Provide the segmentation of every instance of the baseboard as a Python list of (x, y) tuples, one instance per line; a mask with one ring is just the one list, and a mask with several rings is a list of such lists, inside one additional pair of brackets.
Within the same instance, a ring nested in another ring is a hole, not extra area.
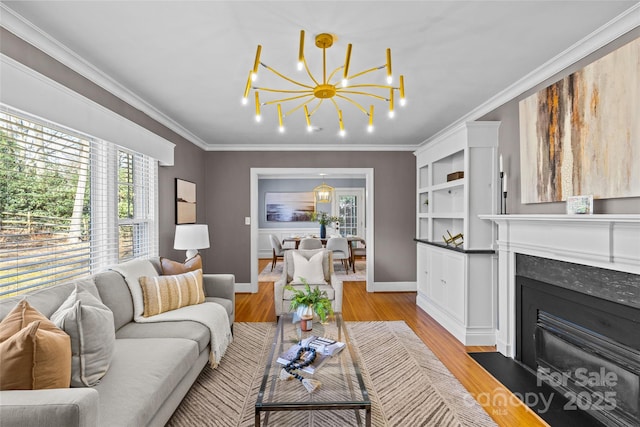
[(417, 288), (417, 282), (374, 282), (373, 287), (373, 292), (416, 292)]
[(251, 283), (235, 283), (235, 293), (251, 293), (253, 292), (252, 288)]

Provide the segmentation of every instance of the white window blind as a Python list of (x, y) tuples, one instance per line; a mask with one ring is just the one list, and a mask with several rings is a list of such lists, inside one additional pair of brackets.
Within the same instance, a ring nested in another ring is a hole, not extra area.
[(0, 114), (0, 297), (18, 294), (32, 288), (50, 285), (98, 272), (123, 260), (157, 255), (157, 162), (147, 156), (123, 149), (111, 143), (95, 139), (3, 107)]

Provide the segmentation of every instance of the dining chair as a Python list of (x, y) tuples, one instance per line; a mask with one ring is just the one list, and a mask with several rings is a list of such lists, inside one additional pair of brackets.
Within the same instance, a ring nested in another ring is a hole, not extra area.
[(301, 255), (306, 261), (311, 262), (313, 257), (319, 253), (323, 253), (320, 258), (323, 279), (321, 283), (309, 281), (311, 288), (319, 287), (320, 291), (325, 291), (332, 305), (334, 312), (342, 312), (343, 287), (343, 283), (334, 272), (332, 266), (333, 260), (333, 256), (332, 252), (324, 248), (312, 250), (286, 250), (284, 257), (284, 267), (282, 277), (274, 282), (274, 297), (275, 313), (277, 317), (284, 313), (292, 311), (291, 306), (291, 300), (294, 296), (294, 292), (285, 289), (285, 285), (292, 284), (294, 290), (304, 289), (304, 284), (297, 283), (293, 280), (299, 272), (296, 266), (295, 254)]
[(343, 237), (333, 237), (328, 239), (326, 245), (326, 249), (332, 251), (334, 260), (340, 260), (345, 270), (346, 274), (348, 274), (350, 258), (349, 244), (347, 238)]
[(364, 240), (360, 240), (363, 246), (362, 247), (356, 246), (351, 248), (351, 263), (354, 274), (355, 272), (355, 264), (356, 258), (364, 258), (366, 261), (366, 243)]
[(277, 262), (278, 257), (283, 259), (285, 251), (290, 250), (290, 248), (283, 248), (283, 247), (279, 240), (275, 235), (271, 234), (270, 239), (271, 244), (273, 253), (272, 260), (271, 270), (272, 272)]
[(320, 239), (314, 238), (303, 238), (300, 242), (298, 249), (303, 249), (307, 250), (312, 249), (319, 249), (323, 247), (322, 245), (322, 241)]

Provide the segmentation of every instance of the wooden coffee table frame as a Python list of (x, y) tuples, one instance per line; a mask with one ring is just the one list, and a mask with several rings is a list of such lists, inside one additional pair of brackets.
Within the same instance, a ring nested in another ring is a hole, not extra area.
[[(358, 425), (362, 425), (362, 419), (359, 410), (365, 410), (364, 426), (371, 427), (371, 402), (363, 380), (356, 356), (350, 341), (347, 330), (340, 313), (336, 313), (331, 322), (335, 322), (341, 336), (341, 341), (345, 342), (346, 348), (333, 357), (343, 357), (344, 352), (348, 352), (355, 374), (359, 390), (354, 387), (354, 382), (350, 377), (348, 372), (345, 373), (347, 378), (346, 382), (352, 396), (359, 391), (363, 400), (312, 402), (307, 401), (267, 402), (263, 401), (266, 393), (274, 393), (274, 382), (279, 381), (275, 373), (280, 369), (273, 369), (275, 364), (278, 368), (282, 366), (276, 360), (280, 350), (278, 345), (283, 341), (285, 322), (292, 323), (292, 314), (288, 313), (280, 316), (272, 346), (265, 368), (262, 381), (255, 406), (255, 427), (261, 426), (261, 416), (264, 412), (264, 425), (268, 425), (269, 412), (282, 411), (336, 410), (354, 410)], [(306, 390), (300, 384), (301, 396), (308, 397)], [(271, 384), (270, 389), (266, 390), (267, 384)], [(270, 381), (270, 375), (274, 376)]]

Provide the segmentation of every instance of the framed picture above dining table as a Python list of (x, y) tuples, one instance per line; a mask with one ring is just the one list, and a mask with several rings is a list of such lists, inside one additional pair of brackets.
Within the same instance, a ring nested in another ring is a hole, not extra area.
[(313, 192), (265, 192), (265, 213), (267, 222), (309, 222), (309, 215), (315, 211), (315, 200)]

